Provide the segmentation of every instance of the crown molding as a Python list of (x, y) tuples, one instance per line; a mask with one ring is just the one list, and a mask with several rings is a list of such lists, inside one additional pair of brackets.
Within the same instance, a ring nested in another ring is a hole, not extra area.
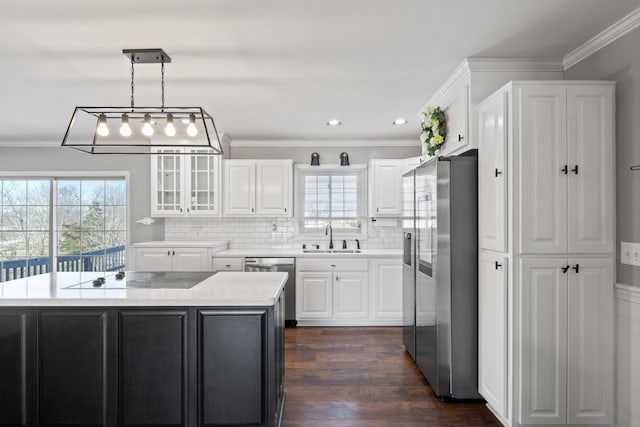
[(311, 147), (315, 148), (334, 147), (412, 147), (419, 146), (420, 142), (418, 139), (414, 140), (243, 140), (235, 139), (231, 141), (231, 148), (248, 147)]
[(616, 284), (615, 289), (616, 299), (623, 300), (638, 304), (640, 304), (640, 286), (633, 286), (622, 284)]
[(463, 80), (473, 73), (484, 72), (564, 72), (562, 60), (550, 58), (503, 58), (481, 57), (469, 57), (462, 61), (462, 62), (418, 111), (417, 114), (421, 117), (422, 112), (430, 105), (437, 105), (443, 96)]
[(640, 8), (638, 8), (586, 42), (565, 56), (562, 59), (564, 69), (566, 70), (580, 62), (606, 46), (640, 26)]
[(502, 72), (506, 71), (513, 72), (563, 72), (563, 64), (560, 59), (550, 58), (488, 58), (472, 57), (467, 59), (468, 64), (471, 72)]
[(440, 99), (461, 81), (465, 78), (470, 75), (471, 71), (469, 64), (469, 60), (465, 59), (453, 72), (427, 101), (427, 102), (423, 104), (417, 112), (418, 116), (422, 117), (422, 113), (428, 106), (437, 104)]

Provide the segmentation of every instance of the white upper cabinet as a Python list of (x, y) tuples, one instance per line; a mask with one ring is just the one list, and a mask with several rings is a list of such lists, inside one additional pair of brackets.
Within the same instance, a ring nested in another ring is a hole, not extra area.
[(614, 109), (612, 88), (599, 86), (580, 86), (567, 88), (567, 146), (569, 174), (568, 187), (568, 204), (569, 218), (575, 219), (568, 222), (568, 251), (577, 253), (614, 251), (614, 239), (615, 233), (613, 211), (615, 190), (613, 168), (614, 170)]
[(460, 84), (444, 97), (440, 106), (445, 114), (447, 126), (447, 132), (445, 140), (445, 147), (442, 151), (442, 155), (449, 153), (459, 153), (465, 151), (469, 143), (469, 85), (467, 82)]
[(224, 160), (224, 174), (223, 178), (224, 186), (224, 216), (243, 215), (255, 215), (255, 196), (256, 192), (255, 173), (255, 161), (249, 160)]
[(217, 216), (220, 212), (220, 156), (216, 155), (199, 154), (198, 150), (176, 149), (172, 150), (158, 150), (164, 154), (151, 155), (151, 215), (164, 217), (177, 216)]
[(566, 87), (554, 85), (528, 85), (519, 89), (521, 107), (517, 117), (519, 140), (520, 196), (520, 213), (521, 217), (520, 240), (520, 252), (525, 253), (551, 252), (562, 253), (567, 251), (567, 174), (563, 171), (567, 162), (566, 129)]
[(480, 146), (478, 162), (479, 178), (479, 197), (483, 200), (479, 207), (479, 238), (480, 248), (503, 252), (507, 251), (507, 172), (507, 142), (506, 127), (507, 113), (506, 109), (507, 97), (504, 93), (499, 96), (495, 96), (479, 107), (479, 142)]
[(613, 205), (615, 189), (613, 179), (613, 124), (614, 120), (613, 99), (613, 85), (525, 85), (518, 90), (520, 108), (516, 131), (519, 136), (520, 199), (519, 208), (521, 220), (520, 235), (520, 253), (609, 253), (614, 247)]
[(368, 182), (369, 212), (369, 217), (397, 217), (401, 216), (402, 210), (402, 176), (407, 166), (405, 160), (374, 159), (369, 161), (369, 178)]
[(292, 163), (288, 160), (283, 161), (279, 160), (261, 160), (256, 162), (256, 209), (257, 215), (273, 215), (284, 216), (291, 213), (292, 191)]
[(438, 89), (427, 101), (419, 111), (420, 119), (424, 118), (422, 113), (430, 106), (440, 107), (445, 114), (447, 130), (447, 134), (444, 145), (438, 150), (437, 155), (446, 156), (457, 155), (471, 149), (478, 148), (480, 127), (483, 123), (478, 121), (476, 110), (479, 103), (508, 82), (514, 80), (534, 80), (563, 79), (563, 70), (560, 62), (511, 58), (467, 58), (458, 67), (442, 84)]
[(224, 216), (292, 216), (292, 160), (224, 160)]

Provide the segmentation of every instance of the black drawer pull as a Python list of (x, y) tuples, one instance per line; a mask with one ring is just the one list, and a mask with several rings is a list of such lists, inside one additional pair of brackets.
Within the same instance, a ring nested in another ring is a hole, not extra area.
[(568, 265), (566, 266), (561, 268), (563, 274), (566, 274), (568, 270), (570, 267), (570, 265)]
[(575, 173), (577, 176), (578, 172), (578, 165), (574, 165), (576, 166), (570, 170)]
[(500, 177), (498, 176), (502, 175), (503, 172), (500, 170), (496, 168), (495, 171), (495, 177)]
[(497, 270), (502, 269), (502, 264), (501, 264), (497, 261), (495, 261), (495, 269)]
[(573, 267), (571, 268), (574, 269), (577, 274), (579, 274), (579, 264), (577, 264)]
[(460, 142), (465, 139), (464, 138), (463, 136), (459, 134), (458, 137), (458, 142)]
[(564, 166), (561, 170), (561, 172), (565, 173), (563, 174), (568, 174), (568, 167), (569, 166), (565, 165)]

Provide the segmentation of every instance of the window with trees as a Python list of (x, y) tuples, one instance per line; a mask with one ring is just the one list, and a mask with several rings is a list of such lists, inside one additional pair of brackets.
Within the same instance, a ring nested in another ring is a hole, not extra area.
[(126, 214), (126, 182), (124, 178), (40, 178), (36, 179), (0, 179), (0, 282), (52, 271), (114, 271), (124, 268), (127, 227)]

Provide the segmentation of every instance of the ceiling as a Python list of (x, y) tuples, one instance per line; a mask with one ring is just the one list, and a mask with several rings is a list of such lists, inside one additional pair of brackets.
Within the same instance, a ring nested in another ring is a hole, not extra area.
[[(640, 6), (639, 0), (256, 0), (133, 1), (129, 0), (90, 1), (70, 0), (3, 0), (0, 4), (0, 142), (39, 141), (61, 141), (74, 106), (127, 106), (130, 99), (130, 63), (121, 52), (123, 48), (163, 48), (174, 60), (166, 66), (166, 106), (201, 106), (212, 114), (220, 131), (235, 139), (376, 139), (416, 139), (419, 132), (417, 111), (465, 57), (531, 57), (560, 58)], [(157, 107), (160, 103), (160, 66), (141, 64), (136, 66), (136, 105)], [(339, 118), (344, 125), (331, 128), (324, 123), (331, 118)], [(406, 117), (410, 122), (405, 126), (391, 125), (396, 117)]]

